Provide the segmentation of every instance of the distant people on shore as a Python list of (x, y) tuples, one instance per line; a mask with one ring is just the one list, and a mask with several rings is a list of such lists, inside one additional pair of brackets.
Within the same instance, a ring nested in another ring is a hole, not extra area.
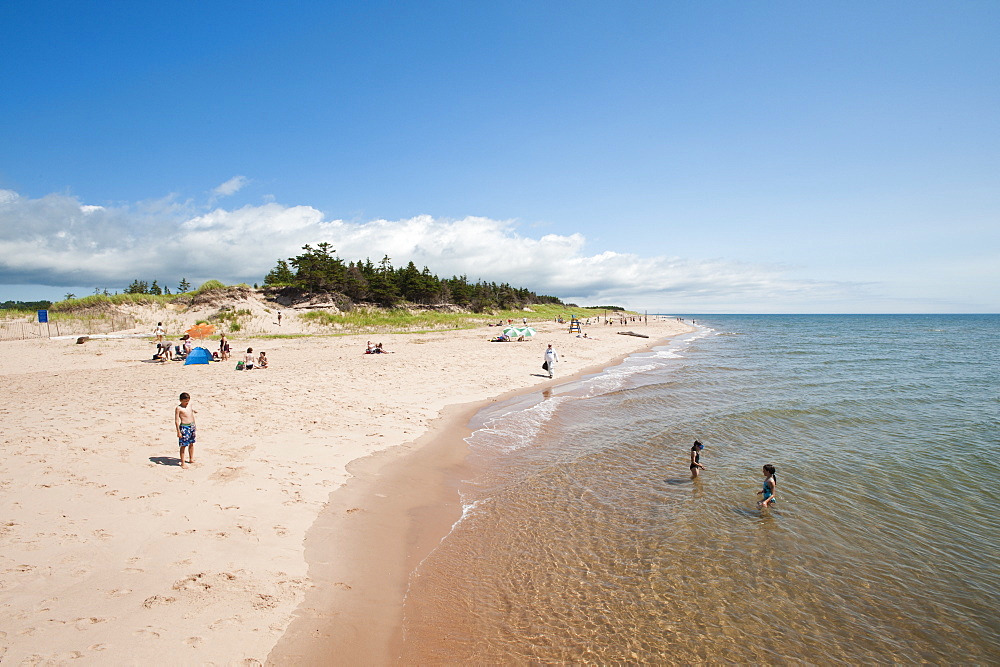
[(757, 495), (762, 495), (762, 500), (758, 502), (758, 506), (765, 508), (775, 503), (776, 483), (776, 473), (775, 466), (771, 464), (766, 464), (762, 467), (762, 471), (765, 477), (762, 489), (757, 491)]
[(705, 466), (700, 461), (700, 452), (703, 450), (704, 446), (700, 441), (695, 440), (690, 452), (690, 470), (692, 479), (696, 478), (700, 475), (700, 470), (704, 470)]

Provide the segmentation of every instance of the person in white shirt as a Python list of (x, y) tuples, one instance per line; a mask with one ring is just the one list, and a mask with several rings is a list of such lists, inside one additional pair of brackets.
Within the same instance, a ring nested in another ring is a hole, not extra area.
[(553, 349), (552, 344), (549, 344), (543, 356), (546, 368), (549, 374), (549, 378), (554, 378), (554, 367), (559, 358), (558, 353)]

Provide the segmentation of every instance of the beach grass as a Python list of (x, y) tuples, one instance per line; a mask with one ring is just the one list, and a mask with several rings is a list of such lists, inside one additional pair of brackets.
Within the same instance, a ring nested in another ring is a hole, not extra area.
[(343, 333), (377, 332), (388, 333), (395, 331), (412, 333), (418, 331), (430, 332), (445, 329), (461, 329), (474, 328), (500, 320), (514, 319), (518, 324), (526, 316), (530, 321), (539, 319), (552, 320), (561, 317), (567, 321), (573, 317), (584, 318), (601, 316), (605, 311), (600, 309), (567, 306), (555, 304), (537, 304), (526, 310), (502, 310), (485, 313), (451, 312), (428, 310), (412, 310), (401, 308), (388, 310), (376, 309), (359, 309), (349, 312), (337, 312), (318, 310), (302, 313), (298, 317), (309, 323), (329, 327)]

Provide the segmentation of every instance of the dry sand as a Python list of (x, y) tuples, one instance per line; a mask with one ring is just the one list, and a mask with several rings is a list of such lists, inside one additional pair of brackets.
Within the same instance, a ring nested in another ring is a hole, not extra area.
[[(368, 336), (233, 340), (234, 361), (203, 366), (152, 363), (153, 339), (32, 340), (0, 343), (0, 376), (7, 401), (0, 411), (3, 426), (0, 492), (0, 662), (7, 664), (257, 664), (265, 661), (313, 587), (304, 539), (335, 491), (351, 477), (347, 464), (374, 454), (426, 447), (435, 443), (433, 424), (447, 407), (477, 403), (519, 391), (547, 387), (577, 372), (598, 370), (616, 359), (690, 327), (671, 320), (623, 327), (650, 335), (650, 340), (614, 334), (623, 328), (596, 325), (586, 330), (598, 340), (578, 338), (561, 325), (535, 322), (539, 335), (523, 343), (487, 343), (497, 328), (381, 336), (389, 355), (362, 355)], [(180, 469), (172, 415), (180, 391), (189, 392), (197, 412), (198, 442), (194, 467)], [(246, 346), (267, 350), (271, 368), (235, 373), (235, 361)], [(541, 376), (541, 354), (550, 341), (562, 356), (556, 381)], [(287, 310), (281, 330), (264, 316), (254, 331), (290, 332), (298, 327)], [(388, 554), (385, 563), (406, 563), (401, 554)], [(364, 588), (352, 594), (364, 600)]]

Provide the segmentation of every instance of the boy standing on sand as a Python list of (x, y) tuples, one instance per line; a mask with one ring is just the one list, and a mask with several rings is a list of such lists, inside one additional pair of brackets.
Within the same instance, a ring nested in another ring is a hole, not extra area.
[[(188, 463), (194, 464), (194, 447), (196, 435), (195, 418), (196, 410), (190, 406), (190, 395), (186, 392), (179, 395), (179, 404), (175, 409), (175, 426), (179, 442), (179, 456), (182, 468), (189, 468)], [(185, 447), (187, 451), (187, 463), (185, 459)]]

